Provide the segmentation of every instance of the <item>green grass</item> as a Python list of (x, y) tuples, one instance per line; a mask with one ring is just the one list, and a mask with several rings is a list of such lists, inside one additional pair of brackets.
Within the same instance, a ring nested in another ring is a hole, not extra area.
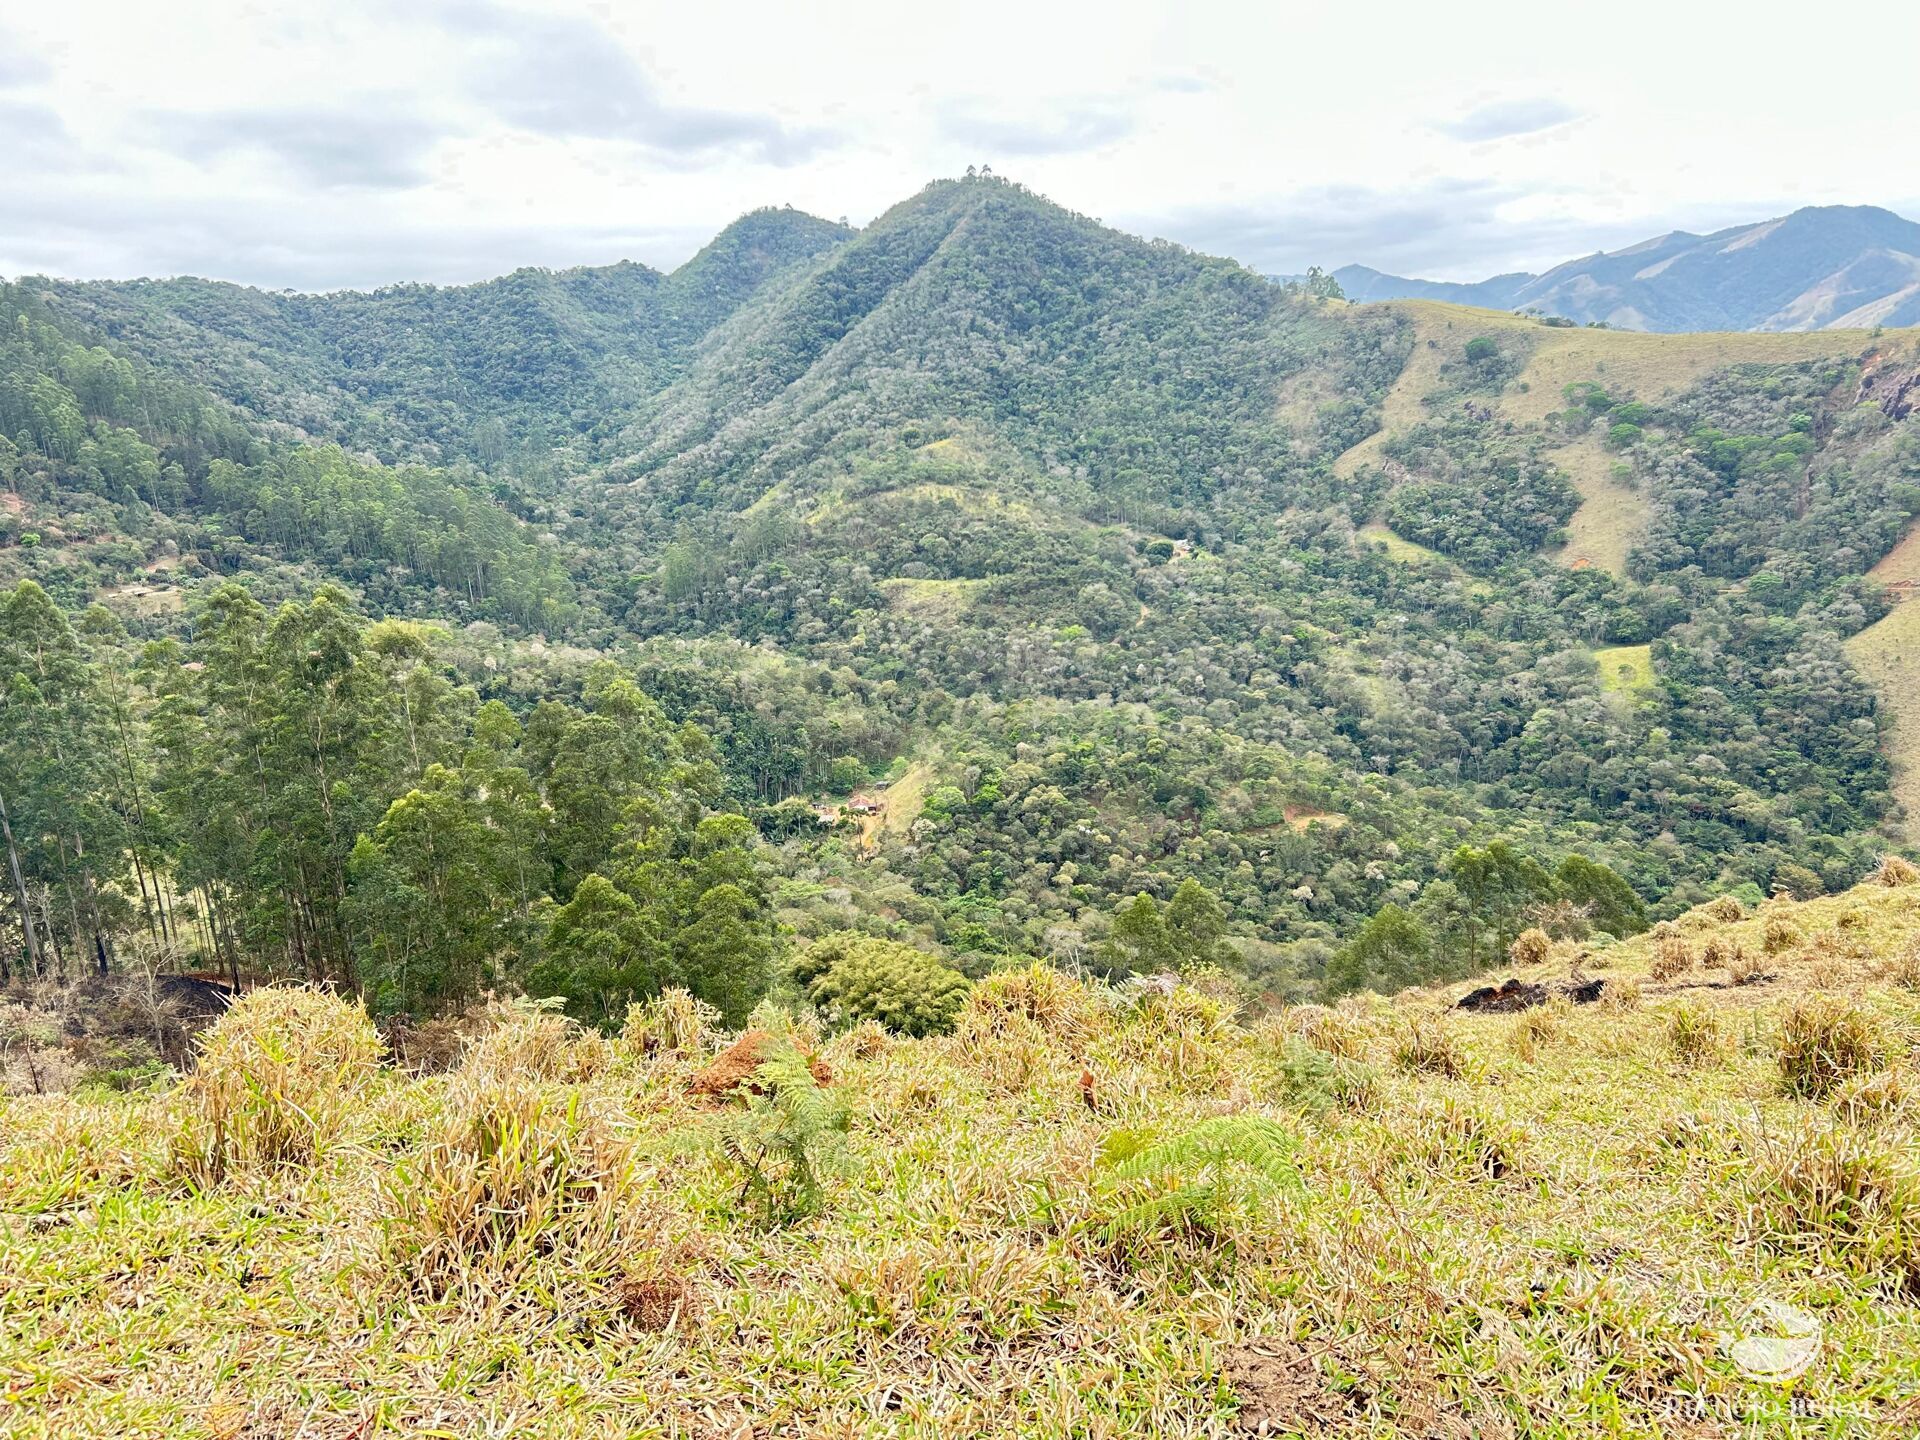
[[(1727, 1433), (1818, 1436), (1900, 1434), (1899, 1406), (1920, 1391), (1920, 1306), (1897, 1278), (1920, 1251), (1899, 1187), (1914, 1184), (1914, 1119), (1900, 1110), (1920, 997), (1894, 981), (1920, 930), (1920, 887), (1869, 887), (1805, 904), (1774, 902), (1734, 921), (1695, 912), (1673, 927), (1692, 944), (1762, 954), (1769, 924), (1804, 936), (1743, 986), (1705, 966), (1653, 983), (1650, 936), (1598, 950), (1562, 941), (1526, 980), (1585, 974), (1638, 985), (1640, 1000), (1499, 1017), (1450, 1011), (1465, 984), (1231, 1020), (1221, 998), (1192, 987), (1142, 999), (1016, 976), (980, 989), (955, 1037), (890, 1041), (868, 1029), (827, 1040), (822, 1053), (851, 1121), (843, 1157), (824, 1165), (820, 1212), (783, 1227), (761, 1223), (724, 1144), (733, 1111), (688, 1092), (723, 1037), (695, 1029), (674, 1047), (556, 1038), (503, 1008), (490, 1023), (521, 1026), (445, 1080), (381, 1072), (312, 1163), (240, 1169), (196, 1190), (168, 1171), (179, 1098), (11, 1097), (0, 1111), (0, 1432), (44, 1437), (718, 1435), (1218, 1436), (1263, 1415), (1275, 1434), (1699, 1434), (1698, 1414), (1727, 1417)], [(1869, 1108), (1789, 1094), (1779, 1057), (1782, 1018), (1813, 990), (1893, 1036)], [(1791, 1393), (1739, 1370), (1731, 1343), (1761, 1304), (1793, 1305), (1819, 1322), (1820, 1350)], [(516, 1115), (512, 1155), (551, 1155), (559, 1181), (514, 1168), (471, 1124), (480, 1113)], [(1678, 1056), (1669, 1037), (1678, 1007), (1712, 1016), (1721, 1043)], [(467, 1267), (420, 1268), (421, 1228), (472, 1244)], [(1827, 1176), (1859, 1188), (1865, 1209), (1833, 1202)], [(819, 1043), (804, 1017), (791, 1032), (803, 1054)], [(454, 1203), (483, 1180), (492, 1208)], [(1415, 1044), (1447, 1065), (1398, 1064)]]
[(1384, 524), (1375, 522), (1367, 524), (1358, 530), (1357, 537), (1361, 541), (1384, 546), (1389, 558), (1403, 564), (1435, 564), (1452, 568), (1453, 562), (1436, 550), (1405, 539)]
[(1627, 695), (1651, 689), (1654, 683), (1650, 644), (1598, 649), (1594, 653), (1602, 688), (1611, 693)]

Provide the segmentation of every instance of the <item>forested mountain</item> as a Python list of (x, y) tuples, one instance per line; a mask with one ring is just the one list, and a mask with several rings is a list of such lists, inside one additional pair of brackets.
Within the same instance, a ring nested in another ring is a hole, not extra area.
[(370, 293), (276, 293), (196, 279), (87, 283), (30, 282), (50, 309), (156, 366), (201, 381), (262, 418), (391, 461), (469, 459), (492, 468), (510, 451), (529, 462), (571, 439), (596, 437), (677, 373), (695, 344), (778, 273), (844, 240), (848, 229), (789, 209), (768, 209), (744, 217), (668, 276), (633, 262), (558, 272), (528, 269), (482, 284), (450, 288), (410, 284)]
[(1357, 302), (1415, 298), (1515, 310), (1535, 310), (1577, 321), (1647, 331), (1788, 331), (1920, 325), (1920, 225), (1875, 207), (1807, 207), (1780, 218), (1700, 236), (1678, 231), (1613, 252), (1572, 260), (1541, 275), (1513, 273), (1470, 284), (1405, 279), (1353, 264), (1333, 272), (1346, 294)]
[(613, 1020), (629, 998), (682, 982), (737, 1017), (782, 976), (791, 945), (846, 930), (919, 946), (975, 973), (1034, 954), (1112, 972), (1220, 962), (1253, 988), (1292, 994), (1471, 972), (1530, 924), (1621, 935), (1722, 891), (1813, 893), (1855, 882), (1898, 827), (1882, 704), (1842, 648), (1895, 599), (1868, 575), (1920, 515), (1920, 350), (1912, 333), (1677, 338), (1619, 334), (1431, 304), (1348, 307), (1222, 261), (1115, 233), (1003, 180), (938, 181), (856, 234), (783, 210), (750, 215), (671, 277), (631, 266), (356, 295), (279, 295), (186, 281), (0, 287), (0, 674), (8, 678), (0, 776), (22, 874), (4, 908), (7, 964), (72, 967), (161, 939), (197, 963), (358, 983), (382, 1009), (438, 1013), (497, 983), (565, 996), (582, 1018)]

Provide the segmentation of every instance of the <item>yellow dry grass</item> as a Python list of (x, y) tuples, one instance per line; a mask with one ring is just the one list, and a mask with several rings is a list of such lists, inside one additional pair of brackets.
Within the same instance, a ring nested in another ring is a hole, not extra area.
[(1920, 600), (1910, 599), (1896, 605), (1886, 616), (1847, 640), (1844, 647), (1851, 661), (1876, 689), (1892, 723), (1884, 741), (1893, 771), (1893, 796), (1905, 808), (1910, 835), (1916, 818), (1920, 816)]
[(1624, 574), (1627, 556), (1646, 529), (1651, 513), (1645, 497), (1613, 475), (1617, 457), (1606, 450), (1598, 433), (1548, 453), (1547, 458), (1564, 470), (1581, 495), (1581, 504), (1567, 524), (1568, 540), (1558, 558), (1571, 568), (1596, 568), (1618, 576)]

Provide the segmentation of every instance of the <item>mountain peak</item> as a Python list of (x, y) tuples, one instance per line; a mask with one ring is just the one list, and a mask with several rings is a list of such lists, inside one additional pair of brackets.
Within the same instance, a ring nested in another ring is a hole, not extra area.
[(1472, 284), (1429, 282), (1350, 266), (1334, 272), (1351, 298), (1366, 301), (1422, 297), (1503, 309), (1535, 309), (1581, 322), (1655, 331), (1802, 330), (1873, 324), (1908, 325), (1920, 320), (1920, 225), (1875, 205), (1808, 206), (1776, 218), (1722, 229), (1704, 236), (1677, 230), (1614, 250), (1567, 261), (1537, 276), (1500, 276)]

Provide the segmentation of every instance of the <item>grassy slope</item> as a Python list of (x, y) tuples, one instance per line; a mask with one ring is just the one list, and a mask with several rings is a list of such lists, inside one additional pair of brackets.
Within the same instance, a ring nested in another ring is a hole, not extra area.
[[(316, 1167), (242, 1171), (197, 1192), (165, 1178), (176, 1099), (13, 1099), (0, 1114), (0, 1429), (18, 1436), (461, 1435), (1220, 1435), (1265, 1417), (1276, 1434), (1906, 1434), (1920, 1389), (1920, 1306), (1920, 1232), (1913, 1187), (1920, 887), (1863, 889), (1723, 924), (1698, 911), (1678, 926), (1691, 951), (1736, 940), (1769, 976), (1739, 987), (1704, 967), (1652, 982), (1652, 937), (1582, 956), (1566, 946), (1527, 976), (1585, 971), (1641, 987), (1618, 1003), (1503, 1017), (1440, 1012), (1464, 987), (1282, 1013), (1249, 1029), (1222, 1023), (1199, 991), (1114, 1009), (1097, 995), (1032, 984), (970, 1010), (956, 1039), (827, 1045), (851, 1118), (850, 1151), (817, 1218), (766, 1230), (741, 1213), (741, 1179), (685, 1085), (706, 1051), (577, 1046), (545, 1064), (590, 1078), (540, 1083), (524, 1060), (507, 1089), (539, 1101), (532, 1127), (577, 1182), (515, 1263), (485, 1258), (442, 1293), (387, 1248), (455, 1187), (420, 1173), (429, 1139), (479, 1093), (470, 1079), (375, 1078)], [(1298, 1137), (1301, 1190), (1222, 1208), (1208, 1227), (1116, 1222), (1133, 1199), (1100, 1156), (1223, 1115), (1270, 1118)], [(1816, 988), (1876, 1018), (1886, 1037), (1873, 1084), (1822, 1102), (1788, 1097), (1774, 1052), (1786, 1007)], [(1822, 1350), (1792, 1392), (1742, 1376), (1726, 1347), (1762, 1299), (1801, 1307), (1823, 1327)], [(1302, 1067), (1343, 1048), (1343, 1097), (1316, 1103)], [(1808, 1209), (1826, 1175), (1850, 1177), (1853, 1212)], [(1776, 1423), (1790, 1394), (1805, 1419)], [(486, 1224), (523, 1219), (504, 1203)]]
[[(1866, 331), (1826, 331), (1802, 334), (1648, 334), (1626, 331), (1548, 327), (1521, 316), (1432, 301), (1384, 302), (1412, 322), (1416, 338), (1407, 363), (1384, 403), (1382, 429), (1344, 453), (1335, 463), (1336, 474), (1349, 477), (1360, 465), (1380, 463), (1384, 441), (1425, 419), (1424, 398), (1438, 388), (1440, 366), (1481, 335), (1508, 346), (1522, 342), (1529, 351), (1525, 369), (1499, 400), (1499, 411), (1516, 422), (1534, 425), (1565, 405), (1564, 388), (1578, 381), (1597, 381), (1611, 393), (1653, 402), (1680, 393), (1714, 370), (1741, 363), (1785, 363), (1829, 355), (1857, 355), (1876, 343)], [(1618, 573), (1647, 518), (1643, 500), (1611, 477), (1611, 462), (1596, 436), (1554, 453), (1586, 501), (1569, 524), (1570, 542), (1560, 554), (1566, 564), (1586, 563)], [(1903, 340), (1877, 342), (1883, 347)]]
[(1893, 722), (1884, 740), (1893, 768), (1893, 794), (1906, 809), (1910, 834), (1920, 814), (1920, 601), (1908, 599), (1898, 604), (1882, 619), (1847, 640), (1844, 647), (1853, 663), (1876, 689)]

